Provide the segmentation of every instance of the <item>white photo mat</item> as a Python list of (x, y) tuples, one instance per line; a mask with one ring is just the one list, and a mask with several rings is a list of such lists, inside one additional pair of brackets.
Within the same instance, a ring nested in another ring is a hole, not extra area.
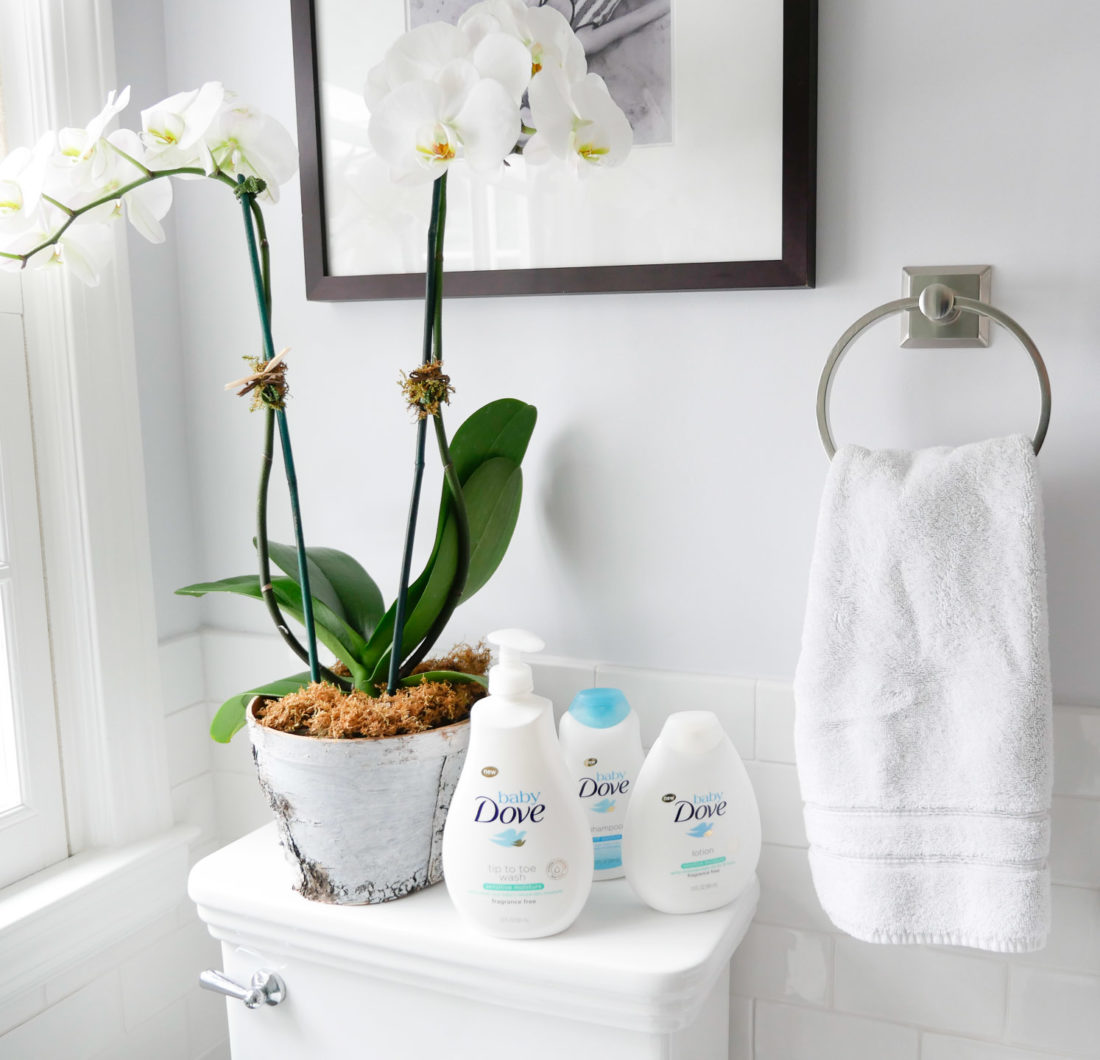
[[(673, 0), (671, 19), (672, 65), (672, 143), (637, 145), (623, 166), (578, 179), (567, 172), (530, 170), (516, 157), (499, 183), (489, 184), (472, 178), (461, 163), (450, 168), (445, 261), (448, 272), (771, 260), (783, 257), (783, 152), (784, 0)], [(390, 183), (385, 165), (371, 153), (365, 134), (369, 115), (361, 93), (368, 71), (406, 28), (405, 0), (314, 0), (317, 93), (327, 275), (341, 277), (424, 272), (430, 187), (406, 188)]]

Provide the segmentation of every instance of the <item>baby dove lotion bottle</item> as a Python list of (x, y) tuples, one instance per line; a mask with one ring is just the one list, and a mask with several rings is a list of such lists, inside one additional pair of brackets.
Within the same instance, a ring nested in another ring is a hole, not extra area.
[(627, 880), (639, 897), (650, 906), (664, 913), (691, 913), (717, 908), (736, 899), (751, 883), (761, 851), (761, 825), (754, 793), (744, 765), (716, 716), (708, 711), (685, 711), (670, 715), (642, 767), (627, 812), (624, 833), (623, 861)]
[(442, 847), (443, 871), (449, 895), (462, 916), (481, 931), (503, 938), (535, 938), (555, 934), (569, 927), (581, 912), (592, 885), (593, 857), (588, 825), (562, 758), (555, 732), (551, 701), (534, 694), (531, 668), (521, 661), (520, 653), (542, 650), (542, 640), (521, 630), (504, 630), (489, 635), (488, 640), (499, 648), (499, 662), (489, 672), (489, 695), (473, 706), (468, 752), (446, 819)]
[(560, 722), (559, 737), (565, 762), (574, 784), (574, 791), (587, 816), (593, 846), (596, 881), (623, 877), (622, 858), (623, 826), (628, 803), (644, 757), (638, 718), (621, 691), (614, 688), (587, 688), (579, 692)]

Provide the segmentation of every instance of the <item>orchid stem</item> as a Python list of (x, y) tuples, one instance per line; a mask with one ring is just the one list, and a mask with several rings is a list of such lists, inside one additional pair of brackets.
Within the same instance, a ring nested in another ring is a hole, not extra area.
[[(298, 564), (299, 585), (301, 591), (304, 623), (307, 635), (308, 661), (311, 681), (317, 683), (320, 677), (314, 616), (300, 508), (296, 474), (285, 409), (274, 409), (275, 420), (278, 426), (286, 479), (290, 501)], [(254, 196), (249, 193), (241, 193), (241, 201), (257, 304), (260, 314), (266, 360), (271, 361), (275, 355), (270, 319), (270, 278), (261, 269), (256, 230), (259, 228), (266, 258), (266, 232)], [(262, 526), (258, 527), (258, 542), (261, 536), (266, 541), (266, 502), (260, 508)], [(265, 575), (261, 569), (261, 587), (270, 585), (270, 567)], [(237, 183), (244, 183), (241, 175)], [(254, 228), (254, 217), (258, 222)]]
[(76, 211), (72, 208), (43, 192), (41, 198), (48, 202), (65, 213), (70, 218), (75, 217)]
[(423, 659), (443, 630), (461, 600), (469, 572), (470, 552), (469, 519), (463, 493), (451, 456), (441, 413), (432, 417), (435, 429), (438, 448), (446, 482), (450, 491), (456, 519), (457, 559), (455, 575), (440, 613), (418, 647), (410, 656), (401, 671), (401, 676), (406, 677)]
[[(431, 215), (428, 229), (425, 306), (422, 365), (431, 363), (434, 351), (441, 351), (441, 313), (443, 270), (443, 252), (446, 212), (446, 171), (433, 184)], [(426, 442), (426, 416), (418, 419), (413, 486), (409, 509), (397, 600), (395, 606), (394, 633), (389, 660), (387, 690), (391, 696), (395, 693), (400, 679), (409, 582), (416, 526), (424, 469), (424, 454)]]
[[(267, 509), (270, 475), (272, 470), (275, 411), (267, 407), (265, 411), (265, 425), (260, 478), (257, 499), (257, 525), (256, 546), (259, 563), (261, 594), (273, 624), (283, 640), (298, 658), (309, 664), (309, 654), (307, 648), (301, 644), (289, 627), (276, 599), (272, 583), (267, 522)], [(346, 690), (353, 686), (324, 665), (319, 665), (318, 669), (321, 676), (327, 681)]]
[(210, 174), (200, 167), (185, 166), (167, 170), (153, 171), (146, 170), (145, 175), (138, 179), (78, 208), (72, 208), (53, 200), (54, 204), (67, 214), (66, 220), (50, 237), (24, 253), (13, 255), (6, 253), (2, 256), (21, 261), (23, 267), (37, 254), (58, 242), (70, 226), (83, 215), (103, 205), (121, 200), (126, 194), (155, 180), (178, 175), (202, 176), (217, 180), (233, 188), (237, 188), (237, 182), (220, 170)]

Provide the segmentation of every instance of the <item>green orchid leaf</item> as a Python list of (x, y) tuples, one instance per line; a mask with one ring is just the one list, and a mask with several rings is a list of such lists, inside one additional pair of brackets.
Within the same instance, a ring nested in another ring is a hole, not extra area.
[(202, 582), (176, 589), (174, 594), (197, 597), (201, 597), (211, 592), (225, 592), (238, 593), (242, 595), (252, 595), (249, 587), (256, 586), (258, 596), (258, 576), (253, 574), (230, 577), (211, 582)]
[[(511, 538), (518, 517), (522, 488), (522, 471), (508, 458), (498, 457), (483, 462), (469, 477), (463, 488), (469, 524), (471, 550), (469, 571), (462, 599), (468, 599), (486, 582), (499, 565)], [(457, 570), (457, 528), (455, 516), (452, 512), (448, 517), (434, 556), (425, 571), (416, 604), (410, 607), (404, 629), (402, 659), (417, 647), (444, 607)], [(372, 673), (372, 681), (377, 682), (386, 678), (392, 645), (387, 644)]]
[[(459, 480), (464, 485), (488, 460), (503, 459), (514, 467), (522, 461), (536, 422), (537, 409), (516, 399), (500, 399), (478, 409), (459, 427), (449, 446)], [(403, 639), (403, 657), (413, 650), (428, 630), (444, 604), (456, 569), (456, 533), (450, 513), (450, 490), (443, 485), (436, 536), (430, 556), (421, 574), (409, 587), (407, 598), (407, 619)], [(463, 599), (481, 587), (500, 563), (518, 516), (518, 508), (510, 523), (502, 516), (511, 509), (511, 499), (502, 511), (491, 503), (479, 524), (466, 499), (471, 528), (471, 569)], [(395, 603), (374, 626), (361, 660), (370, 677), (364, 688), (386, 680), (394, 630)], [(478, 525), (492, 524), (495, 529), (486, 543), (479, 540)], [(515, 493), (518, 506), (518, 483), (506, 483), (509, 494)], [(496, 481), (501, 468), (489, 474)]]
[(522, 470), (508, 458), (498, 457), (482, 463), (463, 486), (470, 526), (471, 549), (469, 571), (460, 602), (469, 599), (486, 583), (499, 566), (508, 547), (518, 520), (522, 494)]
[[(347, 620), (346, 612), (337, 591), (312, 554), (314, 550), (307, 548), (307, 567), (311, 594), (315, 600), (322, 602), (343, 620)], [(297, 553), (295, 546), (269, 541), (268, 546), (270, 558), (279, 569), (296, 583), (300, 584)], [(253, 546), (257, 545), (254, 537)]]
[[(536, 423), (537, 413), (535, 407), (514, 399), (499, 399), (477, 410), (461, 424), (448, 446), (458, 480), (463, 486), (475, 469), (487, 460), (499, 457), (510, 459), (517, 465), (521, 464)], [(435, 542), (422, 578), (426, 576), (435, 558), (451, 503), (449, 487), (444, 482), (440, 499)]]
[[(385, 607), (380, 589), (365, 569), (350, 555), (337, 549), (324, 547), (306, 547), (311, 594), (315, 599), (322, 601), (336, 614), (364, 637), (368, 639), (383, 615)], [(297, 550), (292, 546), (269, 541), (269, 553), (273, 561), (297, 583), (298, 579)]]
[(459, 671), (441, 670), (412, 674), (399, 682), (402, 687), (414, 687), (425, 682), (477, 683), (487, 688), (488, 684), (487, 678), (482, 675), (467, 674)]
[[(363, 662), (367, 646), (362, 636), (321, 601), (314, 597), (314, 621), (318, 640), (348, 667), (353, 682), (358, 687), (368, 674)], [(210, 592), (227, 592), (262, 600), (258, 575), (242, 575), (211, 582), (199, 583), (176, 590), (176, 594), (200, 597)], [(295, 580), (288, 577), (274, 577), (271, 582), (275, 597), (282, 611), (304, 626), (301, 590)]]
[(460, 425), (449, 445), (453, 463), (460, 482), (464, 484), (476, 468), (485, 461), (497, 457), (505, 457), (517, 465), (521, 464), (536, 423), (537, 413), (535, 407), (518, 400), (505, 398), (489, 403), (476, 411)]
[(234, 734), (246, 725), (246, 713), (247, 705), (255, 695), (264, 695), (270, 698), (280, 698), (308, 685), (310, 681), (310, 675), (307, 671), (289, 677), (283, 678), (232, 696), (223, 703), (217, 712), (210, 726), (210, 733), (213, 739), (222, 743), (228, 743)]

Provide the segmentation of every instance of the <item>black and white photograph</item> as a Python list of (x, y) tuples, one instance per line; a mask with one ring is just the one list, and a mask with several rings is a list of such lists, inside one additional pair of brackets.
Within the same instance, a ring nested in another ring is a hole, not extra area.
[[(816, 49), (810, 8), (796, 0), (524, 0), (531, 16), (548, 7), (563, 16), (571, 49), (571, 76), (588, 77), (586, 92), (602, 93), (622, 122), (614, 150), (606, 142), (551, 149), (530, 115), (535, 106), (529, 89), (520, 98), (525, 131), (502, 161), (487, 168), (459, 163), (449, 168), (446, 242), (447, 290), (457, 295), (669, 290), (812, 285), (815, 208), (814, 96), (811, 72)], [(377, 77), (392, 41), (432, 23), (458, 25), (475, 0), (295, 0), (295, 72), (299, 126), (303, 129), (303, 208), (309, 298), (319, 300), (417, 297), (427, 252), (422, 235), (431, 208), (429, 184), (414, 180), (418, 163), (396, 181), (392, 159), (383, 158), (366, 133), (372, 116), (363, 91), (371, 76)], [(607, 127), (575, 111), (571, 133), (563, 114), (555, 127), (573, 138), (581, 128), (604, 135)]]
[[(548, 6), (558, 11), (566, 18), (584, 49), (589, 71), (600, 75), (607, 84), (612, 97), (625, 112), (633, 130), (635, 145), (671, 142), (673, 138), (672, 115), (672, 27), (671, 0), (527, 0), (529, 6)], [(409, 29), (437, 20), (454, 23), (477, 0), (407, 0), (407, 16)]]

